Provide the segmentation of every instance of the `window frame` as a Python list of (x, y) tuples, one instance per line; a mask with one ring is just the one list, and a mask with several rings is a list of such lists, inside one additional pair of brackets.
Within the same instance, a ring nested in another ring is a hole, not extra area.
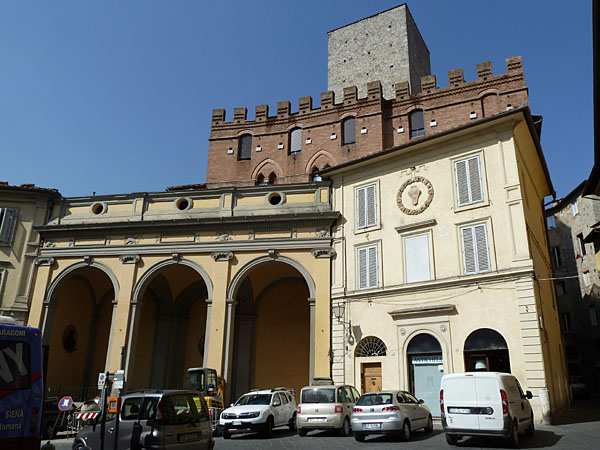
[[(408, 115), (409, 131), (409, 135), (410, 139), (426, 136), (425, 129), (425, 119), (424, 110), (420, 108), (416, 108), (409, 112)], [(422, 128), (413, 128), (413, 118), (419, 113), (421, 114), (422, 124)]]
[[(381, 286), (381, 257), (380, 242), (370, 242), (370, 243), (362, 245), (356, 247), (355, 252), (355, 259), (356, 269), (355, 273), (356, 279), (356, 291), (362, 291), (376, 289)], [(366, 265), (365, 272), (367, 279), (364, 287), (361, 287), (361, 266), (360, 262), (361, 256), (361, 251), (366, 251)], [(375, 277), (374, 284), (370, 277), (371, 269), (369, 250), (374, 248), (375, 252), (375, 270), (374, 268)]]
[(578, 214), (579, 212), (578, 201), (576, 198), (571, 204), (572, 215), (574, 216)]
[(550, 229), (555, 229), (556, 227), (556, 219), (554, 215), (550, 215), (546, 217), (547, 228)]
[[(460, 250), (461, 268), (463, 275), (475, 275), (488, 273), (494, 270), (494, 266), (493, 261), (494, 259), (491, 222), (488, 218), (487, 220), (466, 224), (460, 224), (458, 227), (458, 236), (460, 244)], [(485, 234), (486, 255), (488, 264), (487, 265), (487, 269), (480, 269), (479, 259), (480, 257), (479, 245), (477, 242), (476, 228), (483, 226)], [(468, 266), (466, 256), (466, 250), (463, 230), (471, 229), (471, 236), (473, 239), (473, 264), (475, 268), (475, 271), (468, 271)]]
[(556, 266), (553, 267), (558, 268), (562, 267), (562, 262), (560, 248), (559, 246), (555, 246), (550, 248), (552, 260)]
[[(465, 209), (479, 207), (488, 205), (486, 169), (483, 151), (477, 152), (451, 159), (452, 169), (452, 174), (454, 183), (453, 187), (455, 196), (455, 203), (456, 211), (461, 211)], [(473, 181), (470, 175), (469, 161), (474, 159), (477, 160), (479, 174), (478, 179), (480, 190), (480, 199), (474, 200), (473, 197), (472, 187)], [(458, 167), (459, 163), (465, 163), (466, 173), (466, 184), (468, 192), (468, 200), (465, 202), (461, 202), (460, 193)]]
[[(434, 260), (433, 249), (433, 234), (431, 229), (426, 230), (421, 230), (417, 232), (408, 233), (401, 236), (404, 268), (404, 281), (406, 284), (413, 283), (420, 283), (435, 280)], [(419, 237), (421, 236), (427, 236), (427, 244), (429, 268), (429, 278), (425, 280), (411, 281), (408, 280), (408, 268), (409, 266), (407, 257), (408, 253), (406, 247), (406, 241), (410, 239)]]
[[(291, 129), (290, 129), (288, 135), (289, 133), (288, 144), (288, 150), (289, 148), (288, 155), (291, 156), (298, 155), (302, 153), (302, 128), (300, 127), (295, 127)], [(295, 150), (294, 150), (292, 145), (293, 141), (294, 133), (297, 133), (295, 132), (300, 133), (300, 135), (298, 140), (299, 144), (299, 149)]]
[[(356, 117), (354, 116), (348, 116), (344, 118), (343, 118), (341, 122), (341, 135), (342, 133), (341, 145), (348, 145), (355, 144), (356, 142)], [(347, 135), (346, 137), (347, 124), (350, 122), (354, 123), (353, 124), (353, 137), (350, 142), (346, 140)]]
[(18, 216), (19, 209), (15, 207), (0, 207), (0, 246), (11, 246), (14, 238)]
[[(374, 229), (380, 226), (379, 209), (379, 180), (354, 187), (354, 204), (355, 226), (355, 233), (363, 232), (365, 231)], [(359, 192), (363, 191), (367, 192), (370, 187), (374, 187), (373, 200), (373, 213), (374, 223), (369, 223), (368, 199), (365, 193), (365, 209), (364, 213), (365, 225), (360, 226), (360, 220), (361, 216), (359, 206)]]

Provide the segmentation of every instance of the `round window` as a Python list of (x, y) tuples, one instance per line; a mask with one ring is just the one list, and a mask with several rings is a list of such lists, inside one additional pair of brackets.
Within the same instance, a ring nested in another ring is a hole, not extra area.
[(284, 197), (283, 193), (276, 192), (269, 194), (267, 197), (267, 201), (270, 205), (274, 205), (274, 206), (282, 204), (284, 201)]
[(91, 207), (91, 213), (95, 215), (99, 215), (105, 212), (106, 208), (106, 205), (103, 203), (97, 202), (99, 203), (94, 203)]
[(175, 206), (178, 210), (182, 211), (190, 209), (192, 205), (192, 200), (188, 198), (178, 198), (175, 202)]

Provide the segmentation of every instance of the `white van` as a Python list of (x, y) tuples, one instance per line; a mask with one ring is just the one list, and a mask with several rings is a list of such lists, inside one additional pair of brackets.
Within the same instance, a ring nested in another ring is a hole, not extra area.
[(502, 437), (508, 439), (512, 447), (518, 447), (518, 433), (524, 431), (531, 436), (534, 432), (533, 412), (528, 399), (533, 398), (530, 391), (524, 392), (515, 376), (507, 373), (489, 372), (468, 372), (466, 373), (447, 374), (442, 377), (440, 396), (441, 418), (447, 441), (451, 445), (455, 445), (459, 439), (465, 436), (479, 436)]

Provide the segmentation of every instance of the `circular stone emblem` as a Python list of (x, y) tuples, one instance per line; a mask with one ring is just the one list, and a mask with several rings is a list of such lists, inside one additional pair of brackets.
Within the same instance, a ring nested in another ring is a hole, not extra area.
[(403, 183), (398, 192), (397, 197), (397, 203), (400, 210), (408, 215), (418, 215), (427, 209), (433, 200), (434, 194), (434, 190), (430, 181), (423, 177), (419, 176), (416, 176)]

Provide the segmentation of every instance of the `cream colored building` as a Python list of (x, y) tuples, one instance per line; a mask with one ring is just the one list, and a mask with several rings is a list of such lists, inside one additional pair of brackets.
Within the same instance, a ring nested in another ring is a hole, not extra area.
[(439, 381), (442, 374), (474, 370), (484, 365), (489, 370), (513, 372), (524, 388), (533, 392), (536, 421), (559, 415), (570, 404), (563, 345), (560, 333), (548, 251), (543, 210), (544, 198), (554, 193), (532, 118), (525, 107), (323, 171), (322, 176), (331, 179), (333, 209), (342, 213), (333, 234), (336, 257), (332, 262), (332, 301), (334, 313), (339, 313), (342, 305), (343, 316), (332, 319), (333, 379), (351, 383), (365, 391), (381, 388), (411, 390), (439, 414)]
[(94, 389), (99, 371), (124, 369), (127, 388), (174, 388), (186, 386), (186, 369), (201, 366), (215, 368), (228, 382), (227, 396), (232, 399), (254, 387), (290, 386), (299, 389), (316, 376), (330, 376), (330, 258), (332, 254), (330, 229), (339, 214), (331, 210), (328, 182), (291, 185), (212, 189), (198, 187), (164, 192), (73, 198), (65, 198), (56, 204), (46, 225), (38, 229), (44, 241), (39, 255), (28, 325), (42, 328), (47, 361), (46, 384), (53, 389), (60, 385), (62, 394), (83, 395), (76, 388), (82, 386)]
[(5, 182), (0, 182), (0, 315), (7, 315), (13, 317), (18, 323), (23, 324), (27, 319), (31, 297), (31, 285), (35, 267), (34, 262), (37, 255), (40, 237), (33, 227), (43, 225), (54, 200), (61, 197), (57, 190), (42, 188), (29, 184), (18, 186), (12, 186)]

